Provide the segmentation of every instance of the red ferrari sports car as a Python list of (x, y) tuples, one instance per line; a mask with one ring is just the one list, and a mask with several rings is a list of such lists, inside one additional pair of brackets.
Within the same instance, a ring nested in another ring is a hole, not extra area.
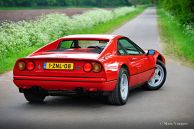
[(83, 93), (99, 93), (107, 97), (110, 104), (119, 105), (125, 104), (128, 98), (129, 90), (138, 86), (142, 86), (149, 90), (156, 90), (162, 87), (166, 79), (165, 59), (160, 53), (155, 50), (144, 50), (142, 49), (132, 41), (126, 37), (118, 35), (71, 35), (60, 38), (51, 43), (46, 45), (28, 56), (17, 60), (13, 72), (13, 80), (15, 84), (24, 95), (27, 101), (32, 102), (41, 102), (49, 95), (54, 96), (71, 94), (76, 93), (78, 94)]

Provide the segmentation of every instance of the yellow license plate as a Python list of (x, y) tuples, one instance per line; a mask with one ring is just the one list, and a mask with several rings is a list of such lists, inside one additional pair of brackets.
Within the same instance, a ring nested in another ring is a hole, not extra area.
[(51, 62), (53, 63), (49, 62), (45, 62), (47, 63), (44, 63), (44, 69), (51, 69), (56, 70), (54, 69), (59, 70), (73, 70), (74, 64), (72, 63), (55, 63)]

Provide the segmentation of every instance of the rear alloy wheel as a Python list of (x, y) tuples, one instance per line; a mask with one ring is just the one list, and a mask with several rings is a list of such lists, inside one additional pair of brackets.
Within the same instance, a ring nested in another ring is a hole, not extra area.
[(166, 74), (167, 74), (165, 66), (160, 60), (157, 60), (155, 72), (153, 76), (147, 83), (145, 86), (146, 89), (151, 90), (155, 90), (160, 89), (163, 85), (166, 79)]
[(127, 102), (129, 89), (128, 84), (128, 73), (126, 69), (122, 68), (121, 69), (119, 73), (117, 84), (115, 88), (108, 97), (108, 100), (110, 104), (117, 105), (123, 105)]
[(24, 97), (25, 95), (26, 100), (32, 103), (36, 103), (43, 102), (46, 96), (47, 95), (36, 93), (28, 92), (24, 92)]

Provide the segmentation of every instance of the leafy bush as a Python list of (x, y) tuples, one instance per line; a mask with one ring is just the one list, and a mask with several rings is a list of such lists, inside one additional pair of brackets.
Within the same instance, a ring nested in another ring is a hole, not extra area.
[(69, 17), (66, 16), (62, 14), (48, 14), (50, 15), (43, 16), (36, 20), (37, 21), (33, 21), (25, 22), (27, 21), (22, 21), (15, 23), (2, 23), (0, 31), (0, 54), (1, 58), (5, 56), (9, 53), (16, 53), (25, 48), (28, 47), (35, 45), (41, 46), (48, 42), (66, 34), (67, 34), (68, 30), (70, 30), (69, 24)]
[(192, 64), (194, 64), (194, 30), (191, 25), (185, 25), (179, 24), (181, 23), (177, 21), (176, 18), (169, 13), (163, 9), (158, 9), (159, 20), (159, 24), (161, 29), (162, 40), (166, 43), (165, 50), (166, 54), (172, 54), (181, 59), (183, 59), (184, 63), (186, 63), (185, 60)]
[(111, 11), (100, 9), (97, 10), (89, 11), (81, 15), (74, 15), (72, 19), (71, 20), (71, 29), (74, 30), (80, 30), (86, 28), (90, 28), (94, 26), (95, 25), (102, 23), (104, 23), (113, 19), (113, 15), (112, 11)]
[(166, 50), (180, 58), (180, 57), (187, 60), (192, 63), (194, 63), (194, 52), (193, 54), (194, 48), (194, 1), (192, 0), (160, 0), (160, 7), (162, 7), (159, 12), (160, 17), (159, 20), (161, 25), (163, 38), (167, 44)]
[(134, 7), (128, 8), (130, 7), (120, 7), (122, 8), (118, 8), (113, 11), (114, 15), (114, 17), (117, 17), (125, 15), (130, 12), (135, 10), (135, 8)]
[(160, 4), (163, 8), (171, 13), (171, 15), (175, 16), (179, 21), (182, 24), (193, 24), (194, 20), (194, 1), (192, 0), (160, 0)]
[(47, 43), (53, 40), (76, 31), (76, 30), (80, 30), (94, 27), (94, 26), (110, 21), (133, 11), (134, 11), (134, 7), (120, 7), (122, 8), (118, 8), (111, 11), (99, 9), (91, 11), (89, 11), (85, 13), (80, 15), (76, 15), (71, 18), (63, 14), (50, 14), (39, 17), (37, 20), (33, 21), (22, 21), (15, 23), (2, 23), (0, 27), (0, 57), (1, 61), (4, 57), (8, 56), (11, 53), (19, 53), (26, 48), (36, 46), (42, 46)]

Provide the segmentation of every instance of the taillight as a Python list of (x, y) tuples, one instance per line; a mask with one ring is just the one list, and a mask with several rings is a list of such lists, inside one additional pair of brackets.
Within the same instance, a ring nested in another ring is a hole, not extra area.
[(84, 71), (87, 72), (93, 71), (93, 72), (97, 73), (102, 71), (102, 67), (100, 63), (91, 63), (93, 64), (89, 63), (86, 63), (84, 66)]
[(35, 64), (32, 62), (28, 62), (26, 67), (28, 71), (29, 70), (30, 71), (34, 69), (35, 68)]
[(93, 66), (93, 72), (97, 72), (96, 73), (101, 71), (102, 69), (102, 68), (101, 64), (97, 63), (94, 63)]
[(17, 63), (17, 65), (18, 69), (22, 71), (23, 70), (24, 70), (26, 65), (25, 62), (21, 61)]
[(84, 71), (86, 72), (90, 72), (92, 69), (93, 68), (91, 63), (86, 63), (84, 66)]

